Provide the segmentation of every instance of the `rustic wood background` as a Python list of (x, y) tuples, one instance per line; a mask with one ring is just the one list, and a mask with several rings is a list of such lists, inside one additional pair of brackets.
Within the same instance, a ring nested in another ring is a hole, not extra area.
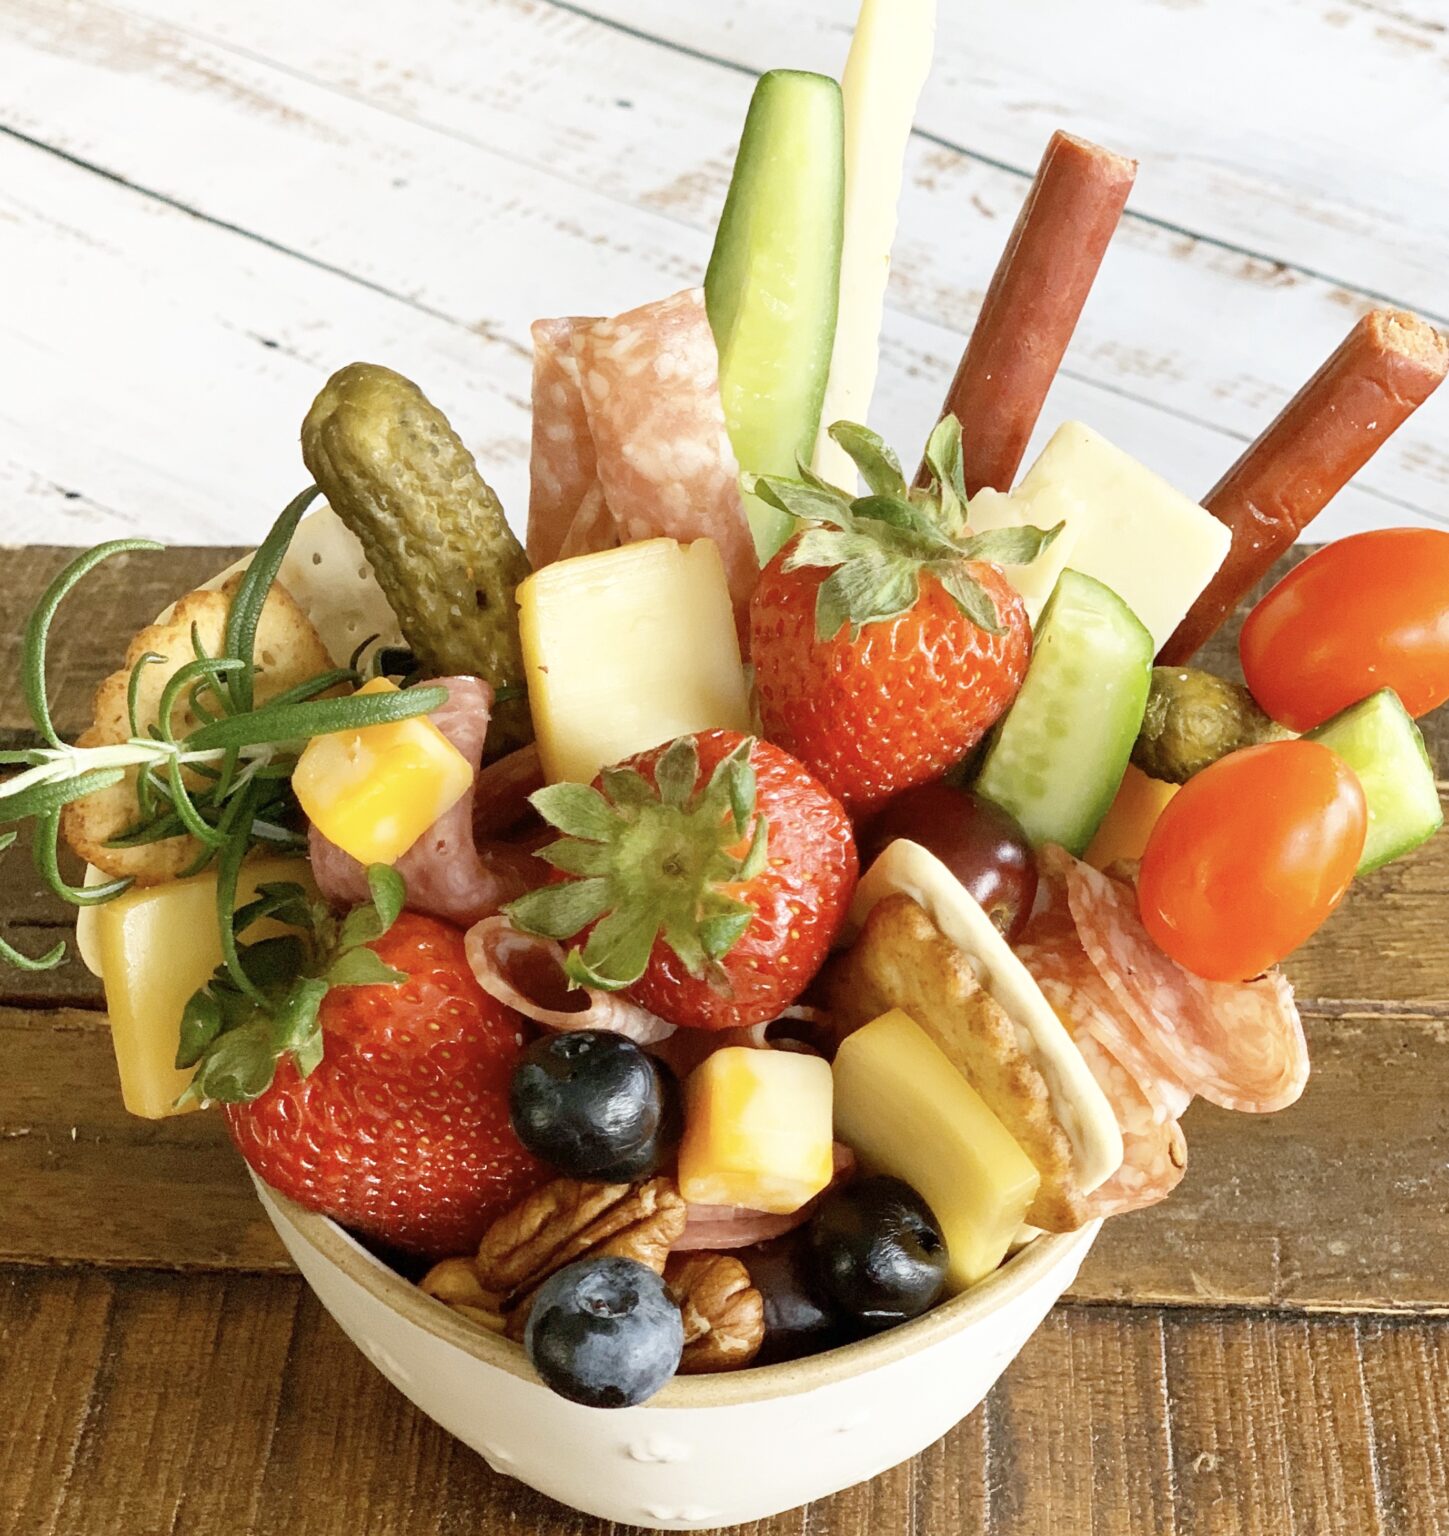
[[(857, 0), (349, 0), (0, 0), (0, 246), (9, 301), (0, 308), (0, 542), (82, 543), (139, 527), (175, 543), (247, 543), (300, 486), (297, 427), (323, 376), (354, 357), (386, 362), (415, 377), (452, 415), (513, 510), (524, 497), (530, 321), (540, 315), (615, 311), (699, 280), (755, 71), (776, 64), (839, 70)], [(1053, 127), (1077, 130), (1142, 159), (1139, 183), (1042, 425), (1079, 415), (1189, 491), (1203, 493), (1369, 304), (1385, 301), (1449, 318), (1449, 19), (1444, 0), (943, 0), (938, 56), (911, 149), (876, 422), (906, 452), (923, 438), (1033, 168)], [(1449, 391), (1408, 425), (1326, 517), (1321, 537), (1368, 524), (1449, 516)]]
[[(814, 1508), (758, 1526), (756, 1536), (1066, 1536), (1181, 1533), (1427, 1536), (1449, 1528), (1449, 942), (1449, 836), (1360, 884), (1331, 924), (1292, 961), (1316, 1064), (1306, 1097), (1288, 1113), (1255, 1120), (1195, 1104), (1186, 1119), (1190, 1173), (1168, 1204), (1108, 1224), (1075, 1287), (977, 1414), (916, 1462)], [(0, 973), (0, 1386), (9, 1433), (0, 1437), (0, 1511), (16, 1510), (15, 1536), (282, 1536), (437, 1536), (518, 1528), (558, 1536), (603, 1536), (608, 1529), (502, 1480), (413, 1411), (351, 1347), (296, 1279), (215, 1118), (201, 1114), (150, 1124), (122, 1112), (98, 983), (75, 960), (43, 977)], [(231, 555), (195, 549), (115, 561), (61, 618), (53, 648), (56, 719), (67, 734), (83, 726), (90, 691), (138, 626)], [(69, 913), (41, 891), (17, 848), (0, 868), (0, 924), (20, 942), (41, 949), (69, 924)], [(0, 654), (14, 655), (27, 609), (66, 554), (39, 547), (7, 554), (0, 600)], [(30, 739), (12, 673), (0, 681), (0, 745)], [(1426, 722), (1439, 763), (1449, 750), (1449, 716)], [(1222, 641), (1210, 659), (1231, 669), (1233, 647)]]

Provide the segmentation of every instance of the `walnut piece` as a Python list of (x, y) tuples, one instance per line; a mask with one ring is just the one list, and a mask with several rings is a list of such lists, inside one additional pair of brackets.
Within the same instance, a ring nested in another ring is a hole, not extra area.
[(761, 1294), (752, 1284), (746, 1266), (735, 1256), (706, 1252), (692, 1252), (673, 1256), (664, 1274), (680, 1306), (684, 1324), (684, 1347), (679, 1368), (680, 1373), (718, 1372), (746, 1367), (759, 1351), (765, 1336), (764, 1309)]
[(509, 1337), (520, 1338), (534, 1296), (544, 1281), (561, 1268), (583, 1257), (623, 1257), (633, 1259), (662, 1275), (671, 1246), (683, 1232), (687, 1206), (670, 1179), (657, 1178), (640, 1185), (606, 1184), (560, 1179), (542, 1187), (493, 1223), (484, 1237), (475, 1264), (480, 1286), (501, 1296)]
[(445, 1303), (456, 1312), (492, 1332), (502, 1333), (506, 1324), (500, 1308), (500, 1296), (485, 1290), (479, 1280), (474, 1259), (468, 1256), (445, 1259), (435, 1265), (419, 1283), (419, 1288), (429, 1295)]

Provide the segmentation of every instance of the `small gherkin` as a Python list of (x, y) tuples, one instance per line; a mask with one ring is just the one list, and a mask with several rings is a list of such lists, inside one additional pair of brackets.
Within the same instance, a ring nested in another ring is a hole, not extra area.
[(1290, 735), (1259, 707), (1246, 688), (1199, 669), (1157, 666), (1153, 669), (1148, 700), (1142, 726), (1132, 753), (1132, 762), (1149, 777), (1178, 785), (1230, 752), (1245, 747), (1283, 738)]
[(410, 380), (383, 366), (355, 362), (334, 373), (311, 406), (302, 427), (303, 460), (337, 516), (357, 537), (424, 675), (474, 674), (511, 694), (497, 706), (489, 733), (489, 751), (499, 752), (524, 744), (532, 737), (518, 629), (516, 587), (531, 573), (527, 557), (505, 520), (500, 503), (450, 423)]

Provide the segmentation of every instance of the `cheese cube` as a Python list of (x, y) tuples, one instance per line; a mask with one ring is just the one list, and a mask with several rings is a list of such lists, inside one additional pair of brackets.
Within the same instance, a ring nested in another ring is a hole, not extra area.
[(657, 539), (553, 563), (519, 586), (520, 632), (539, 752), (547, 779), (589, 782), (601, 768), (685, 734), (716, 728), (749, 731), (750, 708), (730, 597), (717, 547), (707, 538), (685, 546), (668, 539)]
[(1032, 509), (1016, 494), (1007, 495), (987, 487), (969, 501), (969, 522), (972, 534), (1027, 525), (1049, 528), (1060, 522), (1066, 523), (1054, 541), (1030, 564), (1003, 567), (1007, 578), (1023, 598), (1032, 624), (1036, 624), (1063, 570), (1073, 566), (1076, 547), (1086, 526), (1086, 514), (1082, 505), (1067, 509), (1065, 492), (1053, 508)]
[[(181, 1016), (188, 999), (209, 980), (222, 959), (216, 905), (217, 875), (213, 872), (131, 891), (93, 910), (95, 951), (104, 985), (125, 1108), (133, 1115), (156, 1120), (179, 1112), (174, 1103), (194, 1074), (175, 1068)], [(262, 883), (297, 882), (312, 890), (310, 866), (302, 859), (270, 859), (244, 865), (238, 882), (237, 905), (250, 901)], [(271, 922), (258, 924), (244, 936), (249, 940), (273, 936), (285, 930)]]
[(830, 1066), (818, 1057), (784, 1051), (729, 1047), (715, 1051), (688, 1077), (685, 1087), (685, 1128), (678, 1157), (678, 1184), (684, 1199), (695, 1204), (739, 1207), (776, 1214), (791, 1214), (827, 1187), (833, 1176), (832, 1081)]
[(1130, 763), (1114, 800), (1085, 854), (1085, 861), (1100, 870), (1119, 860), (1141, 860), (1155, 823), (1181, 786), (1153, 779)]
[[(291, 780), (301, 807), (323, 836), (362, 863), (393, 863), (468, 791), (473, 781), (473, 767), (426, 716), (315, 737), (305, 746)], [(359, 695), (398, 691), (394, 683), (379, 677), (362, 686)]]
[(948, 1288), (958, 1292), (980, 1281), (1001, 1263), (1035, 1195), (1040, 1177), (1018, 1144), (933, 1040), (902, 1010), (893, 1010), (846, 1037), (833, 1063), (836, 1133), (853, 1148), (868, 1171), (890, 1174), (910, 1184), (928, 1204), (946, 1236), (949, 1259)]
[(972, 529), (1027, 524), (1049, 527), (1064, 519), (1068, 529), (1034, 566), (1005, 568), (1008, 577), (1024, 596), (1034, 621), (1061, 569), (1069, 567), (1100, 580), (1126, 602), (1152, 635), (1154, 648), (1159, 650), (1225, 560), (1232, 538), (1226, 526), (1163, 479), (1081, 423), (1069, 421), (1056, 432), (1021, 483), (1007, 498), (979, 495), (969, 504)]

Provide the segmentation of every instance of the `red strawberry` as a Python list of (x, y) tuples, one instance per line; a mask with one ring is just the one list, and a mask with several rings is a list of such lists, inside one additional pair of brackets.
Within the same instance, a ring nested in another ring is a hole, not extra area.
[(290, 1055), (279, 1060), (271, 1085), (248, 1102), (223, 1105), (232, 1139), (255, 1172), (271, 1187), (371, 1238), (422, 1257), (435, 1258), (474, 1250), (491, 1221), (552, 1174), (521, 1146), (508, 1123), (509, 1080), (525, 1039), (522, 1018), (483, 992), (468, 965), (461, 931), (438, 920), (405, 911), (384, 935), (367, 945), (384, 964), (406, 974), (403, 984), (334, 987), (320, 1003), (324, 1050), (320, 1061), (304, 1079)]
[(578, 984), (617, 990), (672, 1023), (708, 1029), (743, 1027), (772, 1020), (800, 995), (819, 969), (846, 914), (859, 867), (847, 813), (795, 760), (774, 746), (718, 729), (652, 749), (602, 773), (594, 785), (555, 784), (533, 796), (534, 807), (565, 836), (538, 855), (572, 878), (529, 894), (507, 909), (516, 927), (557, 939), (587, 935), (568, 957), (569, 976)]
[(939, 778), (970, 751), (1007, 708), (1021, 684), (1030, 655), (1031, 631), (1024, 605), (996, 563), (1030, 561), (1053, 534), (1023, 527), (970, 537), (964, 527), (965, 497), (959, 482), (959, 428), (949, 416), (933, 437), (927, 458), (937, 476), (928, 492), (907, 491), (898, 462), (871, 432), (841, 423), (831, 430), (859, 462), (873, 493), (855, 500), (815, 479), (807, 483), (760, 476), (754, 488), (768, 502), (810, 523), (768, 563), (751, 604), (751, 645), (761, 717), (767, 737), (798, 757), (856, 816), (868, 815), (900, 791)]

